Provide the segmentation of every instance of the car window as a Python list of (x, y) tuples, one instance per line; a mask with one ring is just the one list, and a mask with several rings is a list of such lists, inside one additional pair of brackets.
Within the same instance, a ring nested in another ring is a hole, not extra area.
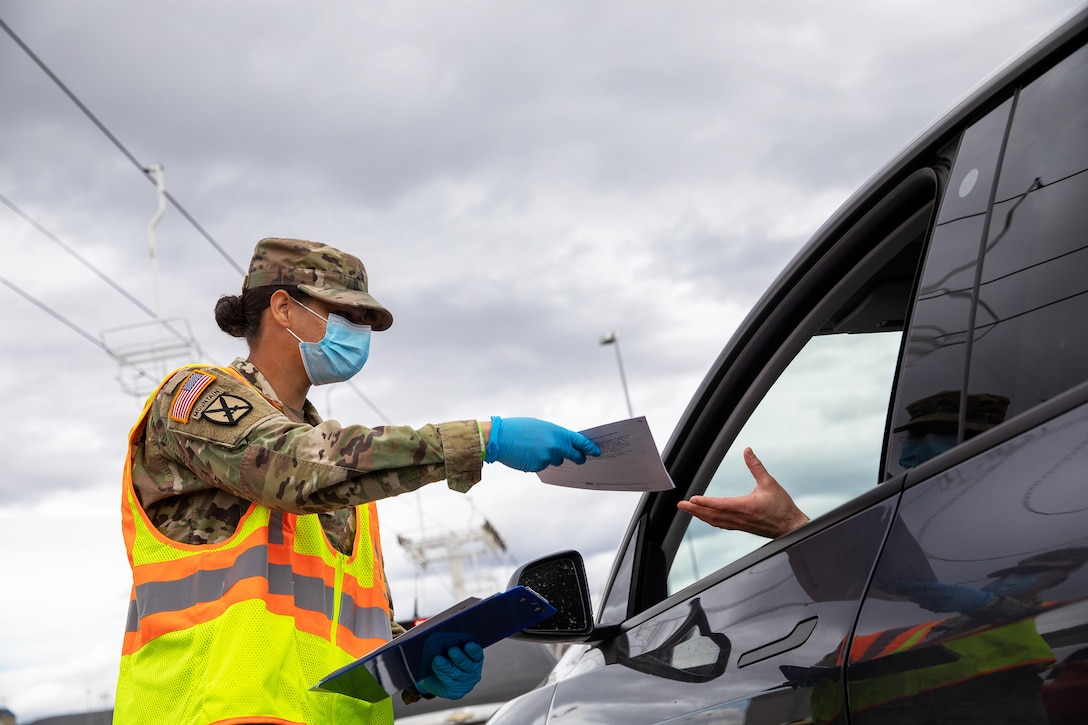
[[(876, 484), (888, 406), (902, 334), (894, 331), (885, 333), (820, 335), (811, 339), (772, 386), (735, 439), (712, 478), (705, 496), (737, 496), (749, 493), (755, 484), (741, 456), (745, 447), (751, 447), (773, 476), (789, 491), (801, 509), (815, 518)], [(669, 595), (768, 541), (764, 537), (718, 529), (696, 520), (687, 529), (668, 576)]]
[(1083, 272), (1088, 262), (1088, 142), (1088, 49), (1081, 49), (1029, 84), (974, 125), (964, 135), (942, 202), (908, 335), (888, 446), (888, 476), (895, 475), (924, 459), (1031, 408), (1088, 379), (1088, 339), (1077, 324), (1088, 312), (1088, 282)]
[(987, 394), (1004, 402), (1006, 418), (1021, 413), (1088, 379), (1088, 336), (1082, 332), (1088, 311), (1088, 195), (1088, 49), (1081, 49), (1020, 91), (1009, 132), (981, 270), (975, 326), (970, 353), (969, 391), (973, 395)]
[[(840, 232), (836, 245), (815, 248), (794, 269), (805, 269), (806, 280), (785, 282), (781, 288), (792, 292), (775, 308), (782, 316), (767, 315), (750, 337), (749, 347), (761, 350), (762, 358), (749, 358), (742, 367), (751, 382), (722, 411), (725, 417), (705, 416), (707, 429), (716, 430), (716, 438), (704, 454), (688, 492), (721, 498), (750, 494), (755, 483), (742, 458), (749, 446), (809, 516), (814, 518), (873, 488), (883, 477), (882, 457), (890, 403), (901, 355), (902, 334), (914, 294), (920, 261), (933, 221), (938, 176), (924, 168), (908, 178), (868, 213)], [(765, 538), (711, 526), (684, 514), (674, 516), (661, 546), (666, 560), (661, 596), (671, 596), (767, 542)]]

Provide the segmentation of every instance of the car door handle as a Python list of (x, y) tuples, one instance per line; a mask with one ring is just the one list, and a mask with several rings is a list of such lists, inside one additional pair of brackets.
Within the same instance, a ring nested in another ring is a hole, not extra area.
[(786, 652), (801, 646), (808, 640), (817, 625), (818, 617), (814, 616), (798, 623), (789, 634), (782, 638), (743, 653), (737, 661), (737, 667), (741, 668)]

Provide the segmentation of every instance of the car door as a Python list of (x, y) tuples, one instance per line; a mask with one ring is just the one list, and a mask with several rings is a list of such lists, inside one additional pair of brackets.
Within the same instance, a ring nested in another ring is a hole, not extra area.
[[(928, 434), (925, 425), (945, 424), (955, 447), (908, 472), (897, 525), (883, 553), (859, 619), (848, 674), (851, 723), (1079, 723), (1088, 718), (1088, 358), (1088, 204), (1088, 48), (1081, 48), (1011, 94), (967, 133), (942, 204), (933, 245), (961, 253), (929, 256), (898, 389), (890, 450), (900, 452)], [(933, 577), (923, 581), (903, 574), (899, 561), (904, 548), (923, 553)]]

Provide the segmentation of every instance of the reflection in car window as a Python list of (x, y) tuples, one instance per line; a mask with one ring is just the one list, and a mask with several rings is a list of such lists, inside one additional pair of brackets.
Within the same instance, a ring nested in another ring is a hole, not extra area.
[(1021, 91), (1012, 123), (983, 263), (970, 361), (969, 384), (971, 392), (997, 394), (1009, 400), (1008, 416), (1023, 412), (1088, 379), (1088, 336), (1083, 333), (1083, 321), (1088, 315), (1088, 189), (1088, 49), (1081, 49)]
[[(744, 447), (751, 447), (778, 481), (786, 487), (804, 512), (815, 518), (876, 484), (888, 403), (902, 334), (893, 331), (884, 333), (823, 335), (811, 339), (769, 390), (724, 457), (705, 492), (707, 496), (737, 496), (749, 493), (755, 484), (742, 459)], [(686, 532), (670, 569), (667, 588), (670, 595), (768, 541), (762, 537), (718, 529), (693, 519)]]
[[(909, 335), (905, 349), (897, 399), (893, 412), (893, 431), (888, 442), (888, 454), (884, 478), (894, 477), (909, 467), (901, 464), (906, 437), (902, 433), (910, 423), (913, 407), (936, 396), (956, 397), (955, 410), (958, 423), (958, 395), (963, 383), (967, 335), (970, 319), (972, 292), (977, 258), (983, 227), (983, 217), (969, 217), (938, 226), (935, 231), (912, 318)], [(958, 426), (953, 424), (952, 435), (957, 436)]]
[[(952, 402), (955, 414), (951, 432), (953, 446), (958, 438), (959, 394), (962, 390), (977, 264), (986, 221), (985, 210), (993, 188), (995, 169), (1007, 128), (1012, 100), (1002, 104), (964, 133), (941, 204), (936, 227), (927, 254), (905, 349), (888, 448), (885, 478), (893, 477), (924, 459), (909, 451), (904, 455), (903, 447), (912, 445), (910, 426), (919, 406)], [(949, 441), (943, 439), (939, 448), (947, 450)]]
[[(940, 223), (934, 234), (909, 335), (894, 416), (893, 430), (903, 430), (920, 401), (953, 400), (958, 412), (958, 439), (963, 440), (1088, 380), (1088, 341), (1079, 323), (1088, 313), (1088, 238), (1083, 230), (1088, 229), (1088, 154), (1088, 49), (1081, 49), (1041, 76), (967, 132), (941, 205)], [(977, 213), (977, 204), (960, 199), (961, 189), (985, 186), (986, 170), (993, 167), (1002, 140), (1006, 143), (989, 216)], [(889, 475), (900, 473), (903, 436), (894, 432), (888, 443)], [(967, 395), (960, 401), (966, 376)], [(982, 254), (980, 267), (972, 261)]]
[(1009, 140), (1003, 161), (996, 199), (1005, 202), (1018, 197), (1039, 177), (1046, 186), (1085, 171), (1088, 158), (1088, 46), (1067, 58), (1021, 91), (1009, 135)]

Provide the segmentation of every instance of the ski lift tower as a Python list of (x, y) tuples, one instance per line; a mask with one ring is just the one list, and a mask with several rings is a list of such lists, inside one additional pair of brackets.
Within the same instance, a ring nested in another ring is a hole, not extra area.
[(398, 542), (406, 551), (411, 559), (421, 570), (426, 571), (434, 564), (443, 563), (448, 564), (454, 601), (461, 601), (472, 591), (492, 591), (496, 586), (493, 574), (480, 565), (483, 557), (501, 559), (506, 550), (506, 545), (492, 525), (485, 520), (482, 526), (457, 532), (450, 532), (413, 539), (401, 535), (397, 537)]
[(99, 333), (103, 345), (118, 362), (118, 381), (125, 392), (138, 397), (144, 397), (151, 393), (160, 380), (173, 369), (198, 357), (203, 357), (203, 352), (194, 337), (188, 321), (182, 318), (162, 319), (159, 299), (158, 264), (155, 229), (164, 214), (166, 201), (163, 168), (160, 164), (145, 169), (155, 183), (157, 195), (157, 209), (148, 226), (149, 251), (152, 264), (153, 284), (155, 300), (153, 321), (108, 328)]

